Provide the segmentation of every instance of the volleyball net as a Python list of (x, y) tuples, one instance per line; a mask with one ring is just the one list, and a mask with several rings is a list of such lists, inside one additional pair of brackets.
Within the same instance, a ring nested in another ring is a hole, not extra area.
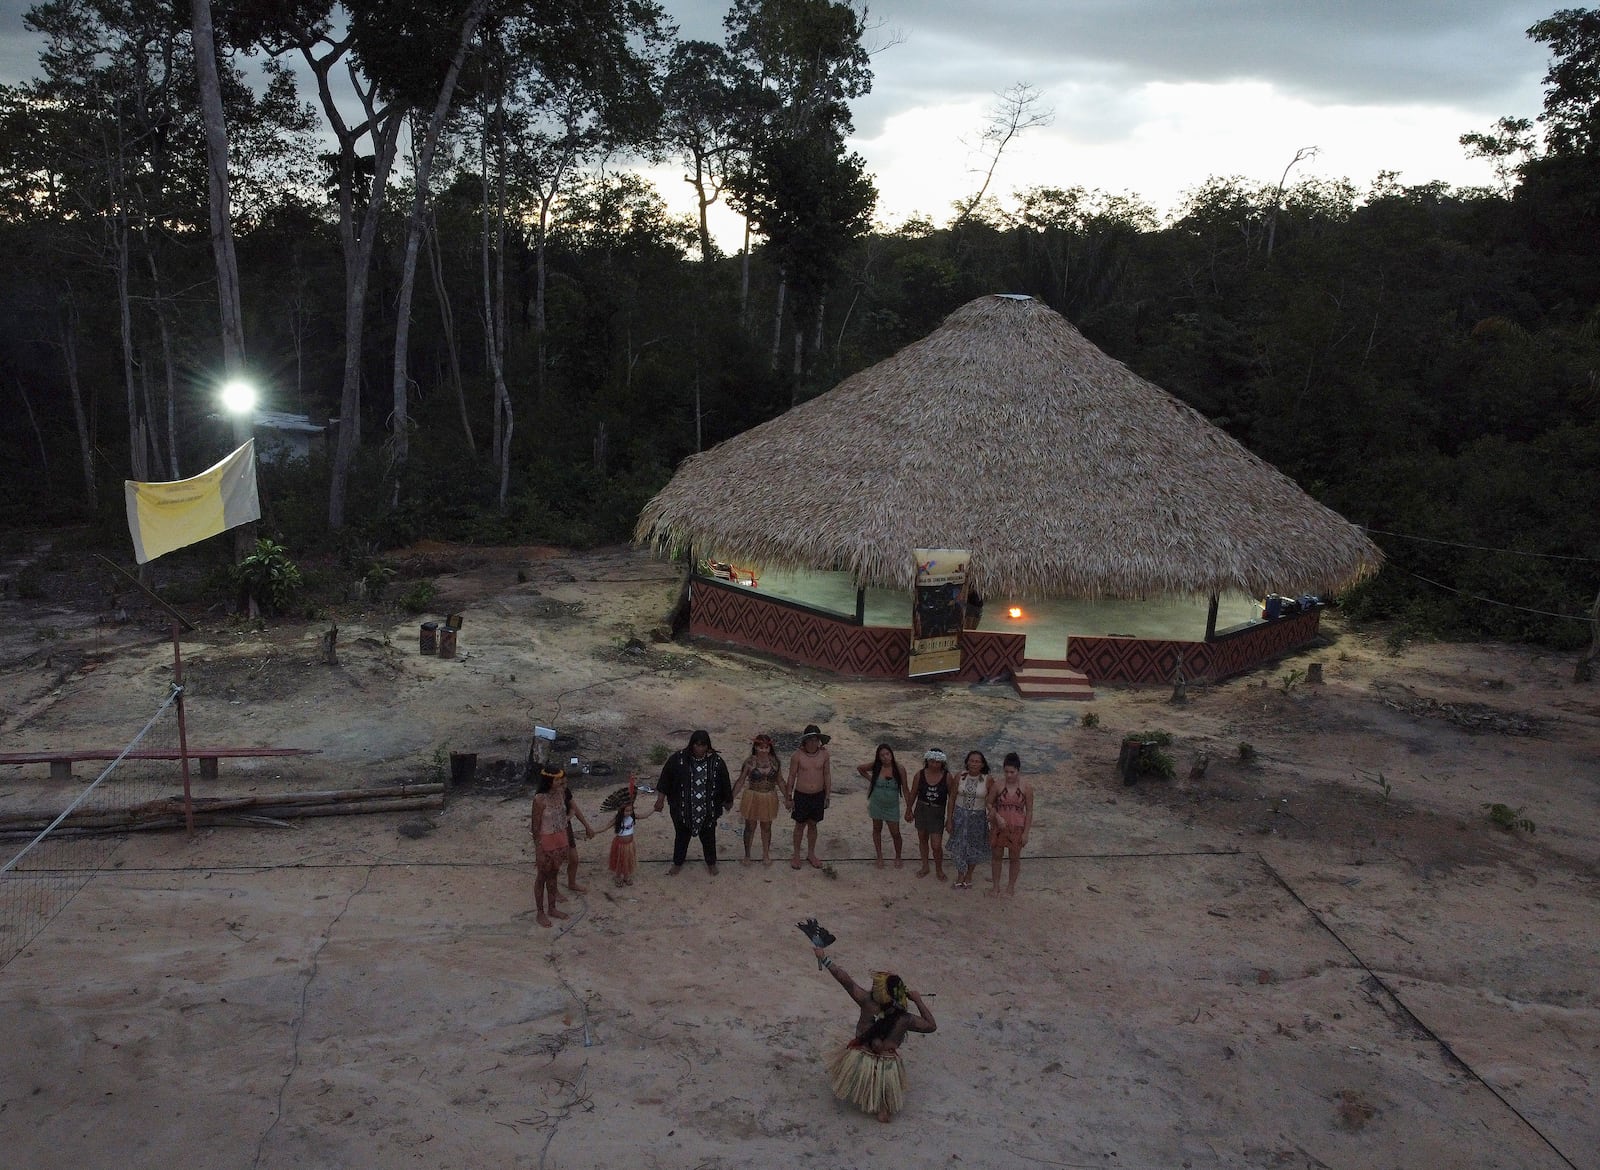
[(10, 857), (0, 865), (0, 969), (17, 956), (72, 900), (98, 871), (106, 866), (127, 837), (123, 829), (143, 810), (177, 801), (181, 812), (183, 797), (171, 795), (179, 765), (172, 760), (146, 757), (177, 754), (180, 742), (178, 707), (182, 689), (174, 685), (145, 725), (90, 783), (44, 810), (0, 811), (0, 858)]

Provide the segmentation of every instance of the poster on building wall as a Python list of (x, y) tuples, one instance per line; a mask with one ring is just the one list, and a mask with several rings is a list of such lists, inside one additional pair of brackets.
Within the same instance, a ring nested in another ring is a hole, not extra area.
[(963, 627), (966, 591), (965, 586), (969, 553), (965, 550), (939, 549), (916, 549), (914, 553), (916, 566), (912, 618), (909, 677), (956, 672), (961, 668), (960, 633)]

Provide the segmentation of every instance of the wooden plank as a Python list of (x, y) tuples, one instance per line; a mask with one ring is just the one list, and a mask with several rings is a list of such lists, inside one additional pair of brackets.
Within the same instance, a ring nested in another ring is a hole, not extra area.
[[(186, 755), (191, 759), (254, 758), (297, 756), (321, 753), (321, 749), (272, 747), (191, 748), (187, 753), (174, 749), (137, 749), (127, 752), (125, 758), (149, 760), (180, 760)], [(27, 752), (0, 752), (0, 764), (49, 763), (115, 759), (125, 754), (117, 749), (60, 749), (62, 750)]]

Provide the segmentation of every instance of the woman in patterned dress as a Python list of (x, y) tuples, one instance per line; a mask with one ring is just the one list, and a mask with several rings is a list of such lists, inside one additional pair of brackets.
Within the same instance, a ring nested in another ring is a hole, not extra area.
[(970, 889), (976, 864), (990, 859), (988, 800), (992, 783), (986, 758), (981, 751), (974, 750), (967, 754), (964, 773), (960, 776), (948, 805), (947, 817), (948, 851), (957, 868), (953, 889)]

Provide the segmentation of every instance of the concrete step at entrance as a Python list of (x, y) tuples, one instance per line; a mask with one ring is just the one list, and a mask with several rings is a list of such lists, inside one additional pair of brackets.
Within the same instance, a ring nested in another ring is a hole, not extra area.
[(1087, 676), (1069, 667), (1064, 660), (1026, 659), (1021, 669), (1013, 674), (1013, 682), (1020, 696), (1027, 698), (1048, 698), (1079, 701), (1092, 701), (1095, 695)]

